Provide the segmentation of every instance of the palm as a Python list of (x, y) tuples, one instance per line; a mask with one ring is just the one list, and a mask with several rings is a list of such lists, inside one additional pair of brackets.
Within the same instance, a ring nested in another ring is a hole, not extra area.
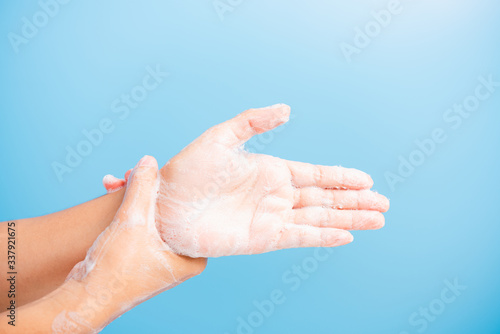
[[(216, 152), (211, 152), (216, 159), (206, 161), (199, 155), (197, 150), (185, 158), (183, 152), (173, 159), (162, 171), (164, 182), (161, 190), (162, 198), (159, 202), (158, 211), (161, 218), (161, 233), (167, 243), (174, 246), (174, 251), (193, 256), (206, 256), (215, 257), (228, 255), (261, 253), (275, 249), (280, 232), (292, 213), (294, 190), (292, 186), (290, 172), (285, 163), (278, 159), (266, 156), (249, 154), (239, 150), (226, 149), (222, 147)], [(194, 167), (191, 162), (205, 161), (199, 173), (193, 173)], [(183, 235), (181, 244), (176, 236)], [(205, 147), (200, 145), (201, 152), (206, 152)], [(186, 174), (181, 171), (191, 171)]]
[(251, 154), (242, 150), (241, 145), (253, 135), (267, 131), (285, 122), (289, 112), (288, 106), (279, 106), (274, 109), (250, 110), (236, 118), (211, 129), (186, 148), (161, 169), (162, 181), (157, 208), (157, 225), (164, 240), (175, 252), (193, 257), (214, 257), (243, 254), (257, 254), (284, 248), (301, 247), (336, 246), (352, 241), (352, 236), (343, 229), (359, 229), (378, 228), (383, 225), (383, 216), (377, 211), (386, 211), (388, 204), (383, 196), (362, 189), (370, 188), (372, 181), (367, 175), (359, 171), (334, 167), (324, 167), (292, 162), (264, 155)]

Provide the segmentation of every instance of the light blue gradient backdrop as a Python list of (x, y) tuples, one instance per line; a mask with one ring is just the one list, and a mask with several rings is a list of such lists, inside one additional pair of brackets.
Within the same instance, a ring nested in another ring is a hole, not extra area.
[[(115, 321), (103, 333), (236, 333), (237, 319), (254, 311), (253, 301), (266, 299), (274, 288), (284, 291), (287, 299), (254, 333), (417, 333), (418, 328), (409, 325), (409, 316), (440, 296), (445, 279), (456, 279), (468, 288), (429, 325), (426, 333), (498, 333), (500, 329), (500, 248), (499, 199), (500, 89), (454, 131), (443, 120), (444, 111), (475, 91), (478, 77), (491, 75), (500, 81), (500, 2), (492, 0), (464, 1), (402, 1), (404, 10), (349, 64), (340, 52), (339, 43), (353, 41), (355, 26), (362, 27), (371, 20), (370, 11), (385, 8), (388, 1), (277, 1), (245, 0), (221, 21), (210, 1), (71, 1), (16, 54), (6, 38), (9, 32), (20, 33), (23, 16), (30, 17), (40, 8), (33, 0), (1, 4), (0, 133), (1, 171), (0, 220), (42, 215), (69, 207), (104, 194), (100, 179), (107, 173), (121, 175), (146, 153), (156, 156), (162, 165), (206, 129), (250, 107), (259, 107), (281, 102), (291, 105), (294, 118), (261, 152), (293, 160), (358, 168), (372, 174), (376, 189), (392, 199), (385, 229), (373, 232), (355, 232), (355, 243), (338, 249), (294, 293), (282, 279), (283, 273), (313, 254), (313, 249), (291, 250), (256, 256), (213, 259), (203, 275), (147, 302)], [(94, 128), (105, 116), (113, 119), (117, 128), (70, 174), (59, 183), (51, 166), (53, 161), (64, 162), (65, 149), (84, 139), (81, 130)], [(416, 147), (413, 141), (428, 137), (437, 126), (445, 129), (448, 139), (393, 192), (385, 180), (384, 172), (397, 170), (399, 155), (407, 157)], [(146, 67), (158, 64), (171, 75), (124, 121), (109, 109), (112, 101), (141, 82)]]

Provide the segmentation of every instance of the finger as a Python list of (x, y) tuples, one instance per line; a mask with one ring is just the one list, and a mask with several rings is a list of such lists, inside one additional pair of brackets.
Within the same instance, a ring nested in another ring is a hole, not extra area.
[(113, 176), (108, 174), (103, 179), (103, 184), (108, 193), (112, 193), (117, 191), (121, 189), (126, 185), (126, 181), (121, 179), (119, 179)]
[(156, 160), (150, 156), (144, 156), (139, 162), (133, 170), (128, 181), (127, 188), (124, 199), (117, 215), (120, 221), (125, 221), (129, 220), (129, 223), (142, 224), (154, 217), (154, 210), (159, 186), (158, 167)]
[(129, 169), (125, 174), (125, 182), (127, 183), (131, 173), (133, 169)]
[(217, 140), (231, 147), (236, 147), (242, 145), (254, 136), (271, 130), (289, 121), (290, 107), (284, 104), (277, 104), (269, 107), (254, 109), (250, 109), (242, 113), (234, 118), (219, 125), (212, 129), (214, 131), (209, 131), (210, 135), (215, 135)]
[(117, 191), (121, 189), (126, 186), (129, 177), (131, 172), (132, 172), (132, 168), (125, 173), (125, 178), (123, 179), (119, 179), (114, 176), (109, 174), (104, 177), (103, 180), (103, 184), (108, 193), (112, 193)]
[(310, 226), (300, 225), (290, 225), (292, 224), (286, 226), (285, 230), (282, 233), (277, 245), (278, 249), (300, 248), (313, 247), (332, 247), (341, 246), (352, 242), (353, 238), (352, 234), (346, 231), (332, 228), (318, 228)]
[(309, 225), (317, 227), (325, 227), (349, 230), (372, 230), (382, 228), (385, 224), (385, 219), (382, 213), (376, 211), (356, 210), (338, 210), (319, 207), (309, 207), (305, 208), (294, 210), (294, 223), (300, 225)]
[(292, 175), (292, 181), (296, 187), (309, 187), (314, 186), (322, 188), (334, 188), (357, 189), (370, 189), (373, 185), (373, 181), (369, 175), (356, 169), (346, 168), (335, 166), (322, 166), (305, 163), (287, 161), (288, 166)]
[(295, 193), (295, 200), (294, 209), (297, 209), (307, 207), (328, 207), (336, 209), (353, 210), (373, 210), (383, 212), (388, 211), (390, 205), (388, 200), (385, 196), (369, 190), (338, 190), (324, 189), (316, 187), (298, 188)]

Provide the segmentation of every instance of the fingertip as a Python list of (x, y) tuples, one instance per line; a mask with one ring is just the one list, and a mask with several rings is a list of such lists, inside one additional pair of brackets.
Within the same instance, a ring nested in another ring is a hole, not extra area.
[(278, 103), (267, 108), (272, 109), (274, 109), (278, 114), (279, 112), (279, 117), (277, 117), (277, 119), (281, 125), (288, 122), (290, 118), (291, 110), (290, 106), (282, 103)]
[(343, 243), (340, 245), (343, 245), (351, 243), (354, 241), (354, 237), (350, 232), (346, 231), (345, 230), (345, 235), (344, 233), (343, 237), (341, 241)]
[(369, 174), (362, 172), (360, 173), (364, 174), (361, 177), (362, 183), (369, 189), (373, 188), (374, 182), (372, 178)]
[(114, 184), (120, 180), (114, 176), (110, 174), (108, 174), (104, 176), (102, 181), (104, 186), (106, 187), (110, 185)]
[(129, 169), (125, 174), (124, 178), (125, 176), (125, 181), (128, 181), (128, 177), (129, 178), (132, 171), (132, 169)]
[(290, 106), (282, 103), (278, 103), (273, 105), (261, 108), (251, 109), (251, 110), (263, 112), (262, 111), (270, 112), (273, 115), (271, 116), (264, 117), (264, 119), (267, 118), (270, 123), (266, 125), (264, 130), (269, 130), (285, 123), (289, 121), (290, 117), (291, 110)]
[(104, 176), (102, 183), (108, 193), (112, 193), (117, 191), (124, 187), (126, 183), (126, 181), (117, 178), (112, 175), (108, 174), (109, 175)]
[(328, 231), (325, 231), (324, 242), (325, 243), (324, 247), (335, 247), (345, 245), (353, 242), (354, 238), (353, 235), (349, 232), (344, 230), (338, 229), (332, 229)]
[(158, 172), (158, 164), (155, 158), (146, 154), (143, 158), (141, 158), (137, 164), (131, 172), (128, 179), (128, 183), (129, 185), (134, 182), (134, 180), (140, 179), (141, 182), (150, 182), (156, 180)]
[(373, 230), (377, 230), (383, 228), (385, 225), (385, 216), (380, 212), (372, 212), (373, 218), (372, 216), (371, 223), (366, 226), (367, 228), (365, 229)]
[(365, 190), (370, 190), (373, 186), (374, 182), (370, 175), (360, 170), (353, 168), (346, 168), (339, 166), (335, 166), (331, 168), (333, 168), (336, 172), (340, 174), (338, 183), (340, 183), (341, 187), (344, 187), (348, 189)]
[(342, 238), (338, 240), (338, 246), (341, 246), (349, 244), (353, 242), (354, 241), (354, 237), (351, 233), (347, 231), (343, 231)]
[(291, 107), (288, 105), (281, 103), (271, 106), (274, 108), (280, 110), (283, 122), (288, 122), (290, 118), (291, 111)]
[(385, 218), (383, 214), (378, 211), (365, 210), (361, 210), (356, 212), (354, 220), (352, 226), (351, 230), (376, 230), (384, 227), (385, 223)]
[(147, 167), (153, 167), (157, 169), (158, 167), (158, 165), (156, 160), (154, 157), (147, 155), (144, 156), (144, 157), (140, 159), (136, 166), (136, 168)]
[(382, 195), (383, 199), (382, 197), (381, 204), (382, 208), (382, 212), (387, 212), (390, 208), (390, 200), (386, 197)]
[(375, 224), (373, 229), (375, 229), (375, 230), (383, 228), (385, 225), (385, 216), (381, 213), (380, 212), (380, 218), (377, 220), (376, 224)]
[(378, 211), (383, 213), (388, 211), (390, 207), (390, 202), (388, 198), (381, 194), (380, 194), (373, 190), (372, 191), (368, 190), (361, 190), (363, 191), (369, 194), (369, 195), (371, 199), (371, 204), (368, 209)]

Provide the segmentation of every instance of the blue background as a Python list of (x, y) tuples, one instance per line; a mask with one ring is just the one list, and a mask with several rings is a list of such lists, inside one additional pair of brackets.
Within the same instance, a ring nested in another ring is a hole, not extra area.
[[(387, 7), (388, 1), (274, 1), (254, 0), (242, 1), (220, 19), (211, 1), (73, 1), (67, 4), (16, 53), (8, 40), (8, 33), (21, 33), (23, 16), (30, 18), (41, 8), (36, 0), (0, 4), (1, 109), (0, 128), (1, 173), (0, 220), (37, 216), (70, 207), (104, 194), (100, 179), (109, 172), (120, 176), (146, 153), (156, 156), (162, 165), (206, 129), (248, 108), (283, 102), (292, 106), (293, 120), (259, 151), (287, 159), (359, 168), (373, 175), (376, 189), (391, 198), (391, 210), (386, 214), (387, 226), (379, 231), (355, 232), (355, 243), (338, 249), (293, 292), (281, 276), (315, 253), (313, 249), (290, 250), (256, 256), (213, 259), (204, 274), (135, 308), (111, 324), (103, 333), (237, 333), (237, 317), (247, 318), (255, 309), (252, 302), (265, 300), (275, 288), (284, 292), (287, 300), (253, 332), (258, 333), (415, 333), (423, 327), (410, 324), (409, 317), (439, 298), (447, 280), (456, 280), (467, 287), (422, 333), (500, 333), (500, 247), (499, 200), (500, 88), (455, 130), (442, 118), (447, 109), (474, 93), (480, 75), (500, 81), (500, 2), (492, 0), (462, 1), (402, 0), (403, 11), (348, 63), (340, 49), (341, 42), (353, 43), (355, 30), (373, 20), (370, 13)], [(51, 165), (55, 161), (64, 163), (67, 146), (75, 147), (84, 137), (81, 130), (96, 128), (103, 117), (112, 119), (116, 128), (60, 183)], [(124, 121), (111, 111), (111, 102), (142, 82), (147, 66), (159, 66), (170, 74)], [(385, 179), (385, 172), (397, 172), (400, 156), (407, 158), (417, 149), (415, 140), (427, 139), (435, 128), (442, 128), (448, 138), (393, 191)]]

